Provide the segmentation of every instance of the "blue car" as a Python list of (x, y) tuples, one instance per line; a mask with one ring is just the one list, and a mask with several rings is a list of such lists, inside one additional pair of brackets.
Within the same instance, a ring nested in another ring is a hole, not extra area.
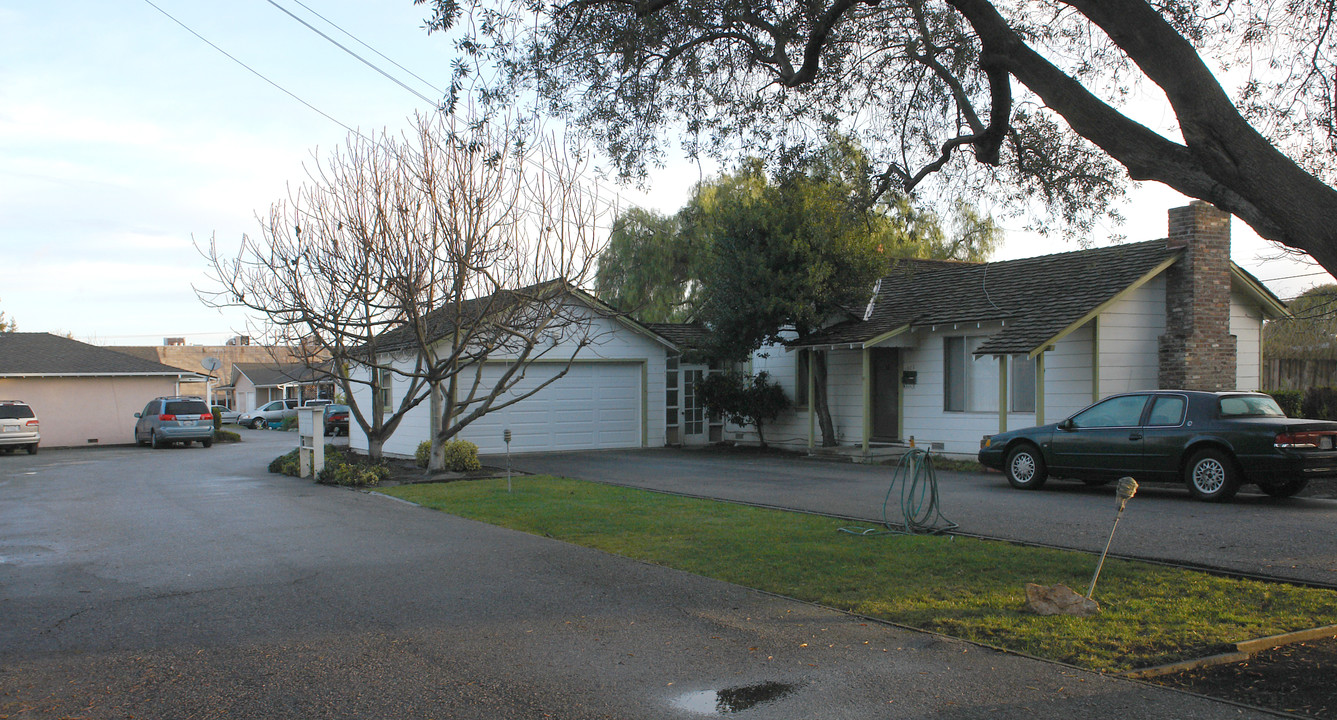
[(1099, 485), (1126, 475), (1140, 482), (1183, 482), (1197, 499), (1209, 502), (1228, 502), (1244, 484), (1253, 484), (1273, 497), (1290, 497), (1302, 491), (1310, 479), (1337, 477), (1337, 422), (1287, 418), (1271, 396), (1259, 393), (1160, 390), (1119, 394), (1104, 399), (1057, 423), (1001, 433), (985, 438), (978, 456), (980, 464), (1003, 471), (1012, 487), (1038, 490), (1050, 476), (1072, 478)]
[(135, 441), (139, 445), (149, 445), (156, 449), (175, 443), (187, 446), (196, 441), (207, 448), (212, 446), (214, 427), (212, 409), (199, 397), (159, 397), (149, 402), (142, 412), (134, 413), (137, 420), (134, 432)]

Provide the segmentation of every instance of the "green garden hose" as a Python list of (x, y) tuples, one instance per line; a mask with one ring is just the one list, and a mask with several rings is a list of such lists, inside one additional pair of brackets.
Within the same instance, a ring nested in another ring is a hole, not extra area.
[[(882, 504), (882, 521), (884, 530), (873, 528), (840, 528), (842, 532), (865, 536), (892, 534), (934, 534), (948, 532), (959, 526), (943, 516), (940, 509), (937, 481), (932, 456), (923, 450), (914, 448), (901, 457)], [(892, 503), (892, 496), (899, 484), (900, 489), (899, 504), (901, 520), (895, 524), (888, 516), (888, 510)]]

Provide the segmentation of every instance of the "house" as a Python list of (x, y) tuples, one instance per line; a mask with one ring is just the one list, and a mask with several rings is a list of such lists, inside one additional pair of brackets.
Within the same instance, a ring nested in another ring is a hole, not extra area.
[[(547, 283), (511, 293), (502, 292), (433, 311), (424, 318), (428, 334), (446, 353), (454, 336), (478, 337), (494, 317), (542, 303), (559, 303), (562, 320), (543, 331), (544, 339), (522, 371), (522, 379), (496, 402), (500, 404), (552, 381), (536, 393), (509, 406), (491, 411), (464, 428), (456, 438), (474, 442), (482, 453), (629, 448), (665, 445), (668, 428), (677, 423), (678, 406), (673, 407), (674, 418), (666, 418), (667, 386), (685, 382), (676, 358), (677, 348), (670, 340), (615, 311), (585, 292), (568, 286)], [(426, 400), (408, 412), (382, 448), (387, 455), (412, 457), (420, 443), (430, 438), (430, 407)], [(457, 401), (464, 402), (476, 377), (482, 391), (495, 386), (502, 374), (514, 366), (517, 351), (502, 348), (472, 361), (458, 374), (462, 382)], [(401, 327), (378, 336), (379, 363), (392, 364), (409, 372), (416, 362), (415, 341), (409, 328)], [(409, 383), (402, 374), (383, 372), (378, 401), (391, 412), (398, 406)], [(353, 368), (363, 382), (354, 385), (357, 406), (369, 413), (372, 402), (368, 368)], [(369, 442), (355, 422), (350, 427), (350, 447), (366, 451)], [(703, 437), (707, 427), (702, 421), (700, 431)], [(510, 430), (509, 448), (504, 438)]]
[(305, 401), (315, 399), (333, 400), (335, 396), (335, 384), (329, 370), (324, 366), (311, 367), (304, 363), (238, 362), (232, 365), (231, 382), (226, 388), (230, 390), (235, 400), (234, 410), (240, 413), (249, 412), (273, 400), (294, 398)]
[[(1288, 315), (1284, 303), (1230, 260), (1230, 216), (1207, 204), (1198, 202), (1169, 211), (1169, 238), (1009, 261), (984, 263), (903, 260), (879, 281), (866, 307), (851, 309), (850, 316), (788, 347), (759, 353), (752, 361), (752, 371), (766, 371), (786, 387), (797, 407), (769, 426), (766, 434), (812, 448), (822, 442), (808, 398), (813, 394), (812, 359), (821, 352), (826, 362), (828, 407), (838, 444), (859, 448), (865, 456), (874, 444), (912, 444), (958, 456), (974, 455), (984, 435), (1059, 420), (1098, 399), (1117, 392), (1153, 388), (1258, 389), (1261, 383), (1263, 321)], [(749, 429), (729, 427), (727, 440), (754, 440)]]
[(195, 373), (101, 347), (46, 333), (0, 333), (0, 399), (22, 401), (31, 406), (41, 422), (41, 445), (46, 446), (83, 446), (95, 444), (128, 444), (133, 442), (134, 416), (154, 397), (179, 395), (183, 384), (203, 379)]
[(231, 381), (234, 376), (233, 367), (237, 362), (264, 365), (284, 365), (300, 361), (302, 350), (296, 347), (251, 345), (247, 336), (230, 338), (225, 345), (204, 346), (170, 342), (175, 338), (167, 338), (160, 346), (116, 346), (117, 351), (202, 375), (198, 383), (187, 383), (181, 387), (182, 394), (204, 396), (206, 392), (206, 375), (211, 374), (204, 365), (212, 359), (217, 360), (219, 365), (210, 382), (214, 403), (243, 412), (254, 408), (239, 408)]

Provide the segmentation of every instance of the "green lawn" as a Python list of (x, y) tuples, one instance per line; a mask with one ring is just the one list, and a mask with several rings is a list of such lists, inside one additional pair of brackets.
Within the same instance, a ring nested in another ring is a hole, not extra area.
[(1098, 560), (1092, 555), (970, 539), (895, 535), (865, 538), (838, 531), (847, 521), (542, 476), (516, 478), (510, 494), (504, 479), (393, 487), (382, 492), (446, 512), (852, 612), (1098, 670), (1119, 671), (1212, 654), (1229, 643), (1337, 622), (1337, 593), (1113, 560), (1106, 562), (1095, 595), (1103, 610), (1094, 618), (1041, 617), (1026, 611), (1024, 583), (1063, 584), (1084, 593)]

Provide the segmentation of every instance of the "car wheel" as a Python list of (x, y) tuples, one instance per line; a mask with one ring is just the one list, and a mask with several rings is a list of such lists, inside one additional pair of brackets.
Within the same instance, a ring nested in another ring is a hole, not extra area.
[(1208, 502), (1224, 502), (1230, 500), (1239, 489), (1239, 472), (1232, 457), (1221, 450), (1208, 448), (1200, 451), (1192, 456), (1184, 471), (1186, 484), (1195, 498)]
[(1043, 486), (1047, 478), (1047, 469), (1043, 457), (1035, 446), (1027, 444), (1018, 446), (1009, 452), (1005, 465), (1005, 473), (1009, 482), (1013, 487), (1021, 489), (1037, 489)]
[(1279, 482), (1260, 485), (1263, 492), (1272, 497), (1279, 498), (1287, 498), (1292, 497), (1304, 490), (1308, 482), (1307, 478), (1298, 478)]
[(150, 446), (154, 449), (158, 449), (162, 448), (164, 444), (159, 438), (159, 437), (154, 430), (150, 435)]
[(209, 448), (213, 445), (213, 441), (210, 437), (210, 439), (206, 439), (201, 441), (201, 445), (205, 448)]
[(253, 430), (258, 430), (264, 427), (265, 423), (264, 418), (256, 418), (251, 421), (250, 426)]
[(38, 444), (34, 443), (27, 446), (27, 450), (28, 454), (32, 455), (36, 455), (38, 452)]

